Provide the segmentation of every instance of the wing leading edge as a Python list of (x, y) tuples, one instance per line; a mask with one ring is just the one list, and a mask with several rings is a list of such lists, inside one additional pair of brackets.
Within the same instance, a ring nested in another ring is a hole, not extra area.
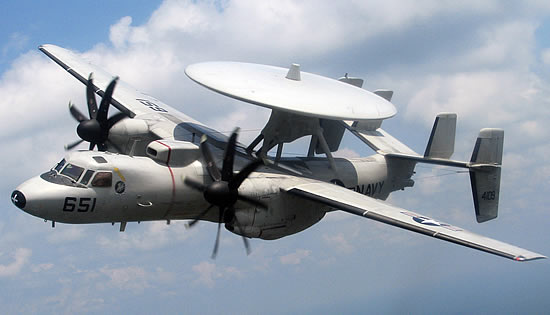
[(507, 258), (517, 261), (525, 261), (548, 258), (546, 256), (486, 237), (470, 232), (458, 227), (435, 220), (426, 216), (393, 206), (339, 186), (329, 183), (316, 182), (301, 184), (285, 189), (289, 193), (310, 200), (321, 203), (340, 210), (422, 234)]

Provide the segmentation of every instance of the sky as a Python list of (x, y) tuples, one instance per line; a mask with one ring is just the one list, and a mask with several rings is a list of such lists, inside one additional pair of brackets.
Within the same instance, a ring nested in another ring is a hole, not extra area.
[[(13, 207), (8, 196), (20, 183), (49, 169), (64, 156), (64, 145), (77, 139), (76, 126), (66, 107), (70, 99), (84, 110), (86, 88), (37, 50), (39, 44), (52, 43), (84, 54), (114, 75), (217, 130), (229, 133), (236, 126), (241, 126), (241, 142), (251, 142), (268, 118), (270, 111), (220, 96), (191, 82), (183, 73), (186, 66), (195, 62), (221, 60), (252, 62), (285, 67), (299, 62), (301, 70), (335, 78), (344, 74), (364, 78), (367, 91), (382, 88), (395, 90), (393, 101), (399, 114), (383, 123), (383, 128), (415, 150), (423, 153), (435, 115), (440, 112), (457, 112), (458, 118), (455, 159), (468, 161), (479, 129), (487, 127), (505, 128), (505, 140), (499, 218), (482, 224), (476, 224), (468, 175), (445, 167), (418, 165), (415, 187), (393, 193), (388, 202), (545, 255), (550, 255), (549, 167), (550, 145), (550, 3), (546, 1), (268, 1), (230, 1), (74, 1), (68, 2), (2, 1), (0, 25), (1, 191), (0, 216), (0, 303), (3, 313), (205, 313), (251, 314), (462, 313), (545, 313), (550, 307), (550, 262), (546, 260), (519, 263), (343, 213), (329, 213), (321, 222), (300, 233), (273, 241), (251, 240), (252, 254), (246, 257), (240, 237), (224, 231), (217, 260), (210, 260), (217, 225), (205, 222), (188, 231), (182, 222), (129, 223), (124, 233), (109, 224), (81, 225), (58, 224), (54, 227)], [(363, 144), (347, 134), (338, 155), (351, 157), (374, 154)], [(290, 147), (290, 153), (305, 154), (303, 144)]]

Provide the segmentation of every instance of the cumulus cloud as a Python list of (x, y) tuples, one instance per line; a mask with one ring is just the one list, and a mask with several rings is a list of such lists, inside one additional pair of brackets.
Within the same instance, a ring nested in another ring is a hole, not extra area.
[(542, 59), (545, 65), (550, 65), (550, 49), (546, 49), (541, 53)]
[(151, 286), (148, 281), (148, 275), (144, 268), (135, 266), (128, 266), (130, 267), (114, 268), (105, 268), (100, 269), (100, 272), (108, 276), (110, 280), (110, 284), (115, 287), (122, 289), (136, 291), (140, 292)]
[(50, 232), (48, 236), (48, 241), (52, 243), (58, 243), (74, 241), (81, 239), (85, 234), (85, 227), (81, 226), (62, 225), (58, 224), (57, 228)]
[(8, 264), (0, 264), (0, 277), (5, 277), (16, 276), (20, 272), (23, 267), (28, 261), (32, 253), (32, 250), (27, 248), (18, 248), (13, 255), (14, 261)]
[(331, 248), (335, 248), (338, 252), (339, 251), (346, 253), (350, 253), (352, 252), (354, 248), (348, 241), (345, 237), (343, 233), (338, 233), (335, 235), (323, 235), (323, 239)]
[(301, 263), (306, 258), (311, 255), (311, 250), (299, 249), (298, 249), (294, 252), (280, 257), (280, 260), (281, 264), (286, 265), (297, 265)]
[(344, 148), (341, 148), (332, 154), (336, 157), (351, 158), (357, 158), (361, 155), (354, 150), (347, 147), (342, 147)]
[(52, 269), (54, 266), (54, 264), (50, 263), (43, 263), (45, 264), (32, 265), (31, 270), (32, 272), (36, 273), (46, 271)]
[(242, 272), (235, 267), (231, 266), (217, 266), (216, 264), (206, 261), (205, 261), (193, 266), (192, 269), (199, 277), (195, 280), (195, 283), (203, 285), (210, 288), (213, 288), (217, 279), (225, 279), (237, 277), (237, 278), (242, 277)]
[(106, 249), (118, 251), (132, 249), (151, 250), (160, 248), (176, 242), (180, 242), (185, 240), (196, 232), (191, 229), (185, 229), (183, 221), (174, 221), (168, 226), (165, 221), (154, 221), (152, 222), (144, 222), (143, 225), (146, 225), (146, 230), (140, 229), (137, 231), (129, 231), (133, 227), (129, 224), (124, 233), (118, 233), (109, 237), (100, 234), (97, 238), (97, 244)]

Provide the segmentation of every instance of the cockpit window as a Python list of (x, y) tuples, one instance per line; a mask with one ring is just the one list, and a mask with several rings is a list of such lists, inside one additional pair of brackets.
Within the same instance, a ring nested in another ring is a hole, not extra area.
[(82, 178), (80, 182), (81, 184), (86, 185), (87, 185), (89, 181), (94, 173), (94, 171), (92, 170), (87, 170), (83, 177)]
[(67, 164), (65, 168), (62, 170), (61, 174), (69, 177), (75, 181), (77, 181), (79, 177), (80, 177), (84, 170), (84, 169), (75, 165), (71, 164)]
[(112, 173), (110, 172), (98, 172), (94, 178), (92, 182), (92, 186), (99, 187), (110, 187), (112, 184)]
[(65, 162), (66, 164), (65, 159), (63, 159), (54, 167), (55, 171), (57, 171), (59, 173), (65, 164)]

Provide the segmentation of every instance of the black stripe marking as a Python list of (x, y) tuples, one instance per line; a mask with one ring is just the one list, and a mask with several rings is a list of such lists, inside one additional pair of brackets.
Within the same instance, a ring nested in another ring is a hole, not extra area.
[(471, 160), (471, 162), (476, 162), (477, 160), (480, 147), (482, 139), (478, 137), (475, 144), (474, 149), (472, 153)]
[(439, 120), (439, 117), (436, 117), (430, 136), (429, 141), (426, 147), (425, 154), (424, 152), (424, 157), (428, 157), (430, 153), (432, 144), (438, 124)]
[(472, 193), (474, 201), (474, 205), (476, 216), (477, 217), (481, 216), (480, 215), (480, 212), (479, 207), (480, 209), (479, 203), (477, 190), (477, 186), (476, 175), (475, 171), (470, 170), (470, 178)]

